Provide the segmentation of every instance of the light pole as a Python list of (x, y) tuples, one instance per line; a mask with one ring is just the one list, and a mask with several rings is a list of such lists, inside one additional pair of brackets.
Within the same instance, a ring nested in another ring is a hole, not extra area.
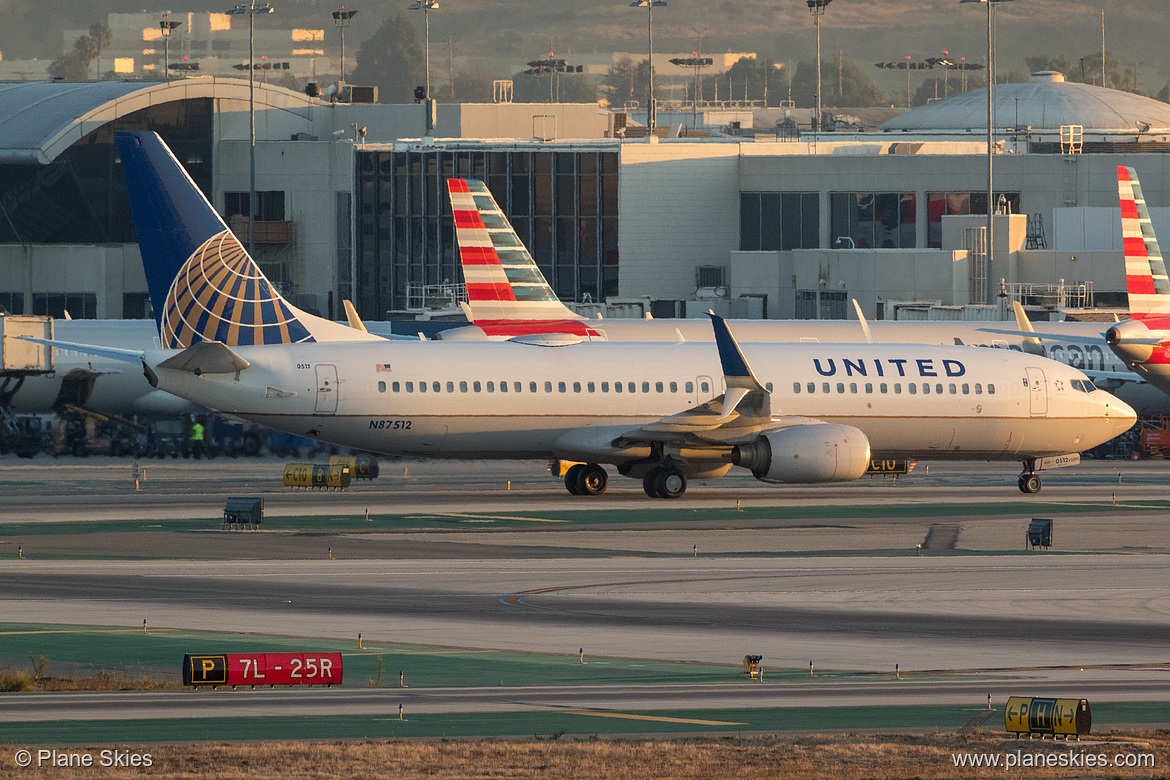
[[(697, 51), (692, 53), (692, 58), (673, 58), (669, 60), (670, 63), (680, 67), (690, 67), (694, 69), (694, 85), (692, 95), (692, 128), (697, 128), (697, 104), (700, 100), (701, 80), (701, 71), (704, 66), (709, 66), (713, 64), (713, 57), (699, 57)], [(765, 99), (766, 97), (766, 89), (767, 77), (765, 74)]]
[(345, 83), (345, 46), (344, 41), (345, 29), (350, 23), (352, 19), (359, 11), (353, 10), (346, 11), (344, 5), (339, 5), (337, 10), (332, 13), (335, 24), (340, 30), (341, 51), (340, 78), (341, 82)]
[(628, 5), (632, 8), (638, 8), (645, 7), (648, 12), (648, 58), (649, 62), (648, 75), (649, 83), (647, 109), (647, 125), (652, 136), (656, 123), (656, 109), (654, 95), (653, 41), (652, 32), (652, 7), (665, 7), (668, 3), (664, 0), (635, 0)]
[(429, 102), (431, 98), (430, 79), (429, 38), (429, 11), (438, 9), (439, 5), (438, 0), (417, 0), (407, 7), (410, 10), (422, 10), (424, 14), (425, 42), (425, 82), (426, 98)]
[(249, 223), (249, 253), (255, 261), (255, 216), (258, 208), (255, 177), (255, 149), (256, 145), (254, 91), (254, 18), (256, 14), (266, 14), (273, 13), (273, 7), (267, 3), (259, 4), (254, 0), (250, 0), (249, 5), (237, 5), (226, 13), (233, 15), (248, 14), (249, 23), (249, 107), (250, 129), (250, 154)]
[(827, 6), (832, 0), (807, 0), (809, 11), (813, 14), (816, 30), (816, 72), (817, 76), (815, 110), (813, 126), (814, 140), (817, 133), (821, 119), (821, 47), (820, 22)]
[(994, 241), (993, 152), (994, 101), (993, 97), (995, 78), (993, 36), (993, 9), (995, 4), (1012, 0), (959, 0), (960, 3), (978, 2), (987, 4), (987, 57), (988, 67), (987, 120), (987, 154), (988, 174), (987, 197), (987, 218), (986, 275), (987, 285), (986, 300), (991, 301), (993, 293), (992, 284), (993, 270), (992, 265)]
[(169, 20), (169, 12), (164, 12), (160, 25), (161, 33), (164, 39), (164, 80), (169, 81), (169, 39), (172, 31), (178, 27), (183, 23)]

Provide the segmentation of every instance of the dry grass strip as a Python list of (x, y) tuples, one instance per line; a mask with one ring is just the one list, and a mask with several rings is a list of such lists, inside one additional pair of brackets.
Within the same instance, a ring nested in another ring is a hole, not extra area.
[[(740, 738), (620, 739), (567, 737), (556, 741), (440, 740), (364, 742), (154, 745), (128, 749), (151, 754), (152, 767), (144, 769), (58, 769), (16, 770), (13, 763), (16, 746), (0, 746), (0, 778), (36, 777), (40, 779), (133, 777), (310, 780), (349, 778), (526, 780), (530, 778), (571, 778), (575, 780), (620, 780), (777, 778), (783, 780), (909, 780), (913, 778), (1002, 778), (1008, 776), (1039, 778), (1166, 778), (1170, 764), (1170, 730), (1115, 732), (1087, 744), (1006, 739), (1002, 734), (922, 734), (770, 735)], [(953, 753), (1006, 753), (1018, 750), (1028, 752), (1153, 753), (1154, 769), (979, 769), (954, 767)], [(106, 746), (72, 747), (68, 751), (96, 753)]]

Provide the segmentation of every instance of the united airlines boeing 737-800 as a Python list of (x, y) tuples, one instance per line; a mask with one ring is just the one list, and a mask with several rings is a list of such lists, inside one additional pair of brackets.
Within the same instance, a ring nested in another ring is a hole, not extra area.
[(203, 406), (288, 432), (381, 453), (454, 458), (557, 458), (583, 464), (565, 478), (571, 493), (598, 494), (607, 484), (606, 464), (642, 482), (648, 495), (669, 498), (683, 494), (688, 478), (718, 476), (739, 465), (766, 482), (815, 483), (857, 479), (873, 457), (1015, 460), (1025, 464), (1019, 487), (1026, 492), (1040, 490), (1036, 459), (1087, 450), (1132, 426), (1134, 410), (1093, 386), (1081, 371), (1041, 357), (1011, 351), (908, 344), (738, 344), (723, 319), (712, 316), (714, 343), (608, 343), (566, 334), (540, 334), (491, 343), (364, 341), (323, 341), (338, 334), (297, 312), (279, 296), (219, 221), (191, 211), (205, 200), (174, 193), (194, 186), (154, 133), (126, 133), (117, 137), (132, 201), (149, 203), (174, 274), (161, 310), (164, 345), (188, 339), (186, 348), (143, 351), (104, 349), (99, 353), (140, 363), (152, 385)]

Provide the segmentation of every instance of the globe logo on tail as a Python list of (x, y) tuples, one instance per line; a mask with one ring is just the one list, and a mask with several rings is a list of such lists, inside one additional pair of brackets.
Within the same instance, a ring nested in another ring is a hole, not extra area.
[(204, 340), (212, 340), (231, 345), (285, 344), (316, 341), (294, 314), (294, 310), (274, 289), (231, 231), (223, 231), (206, 240), (186, 261), (170, 287), (163, 310), (161, 335), (163, 347), (180, 349)]

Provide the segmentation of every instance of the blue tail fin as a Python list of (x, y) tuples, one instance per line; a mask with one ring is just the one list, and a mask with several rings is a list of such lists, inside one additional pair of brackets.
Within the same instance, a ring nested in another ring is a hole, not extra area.
[(277, 292), (156, 132), (117, 132), (116, 139), (151, 298), (164, 348), (185, 348), (204, 340), (215, 340), (230, 346), (324, 341), (372, 340), (378, 338), (304, 312), (290, 304)]

